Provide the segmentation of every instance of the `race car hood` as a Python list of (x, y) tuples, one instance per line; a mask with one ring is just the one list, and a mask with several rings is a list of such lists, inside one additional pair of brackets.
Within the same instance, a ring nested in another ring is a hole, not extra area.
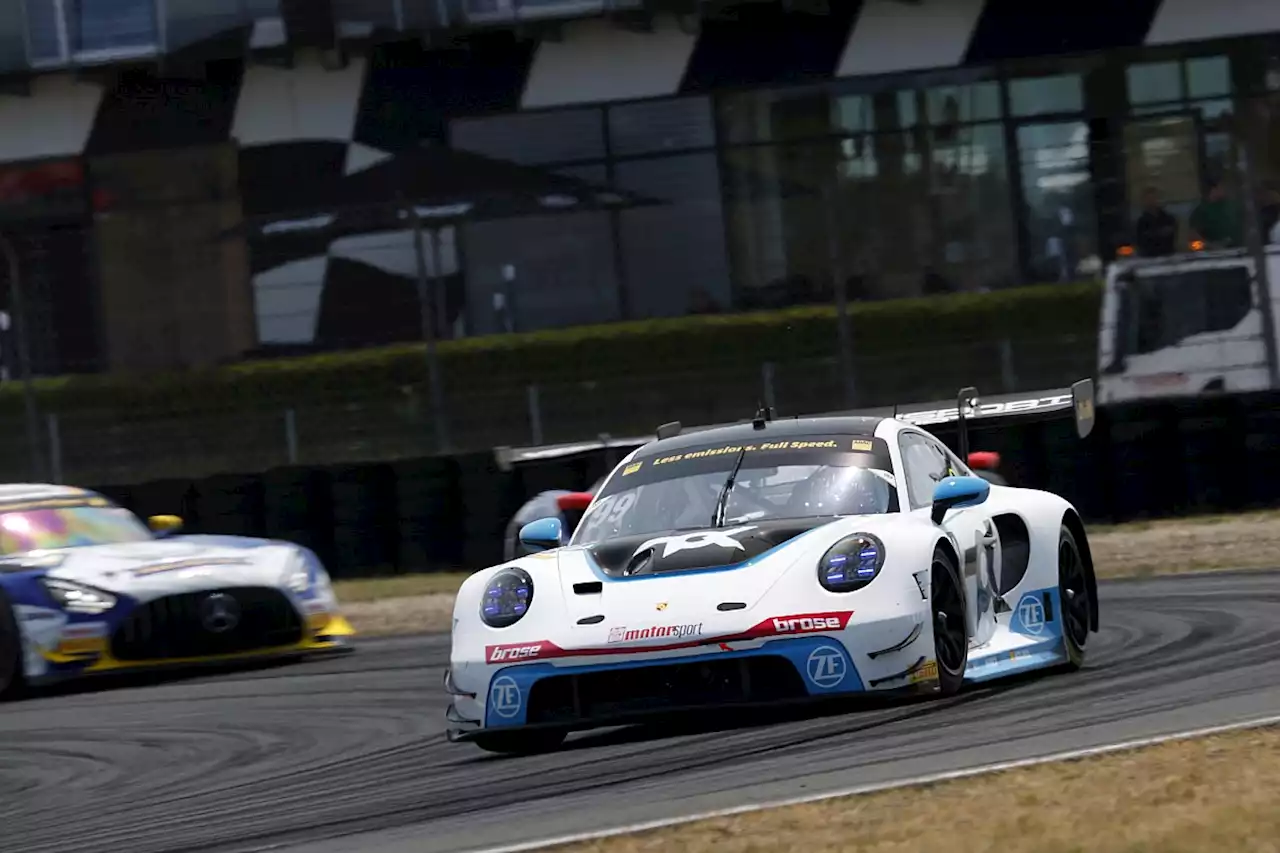
[(589, 555), (606, 574), (612, 577), (656, 575), (737, 565), (753, 559), (814, 528), (830, 522), (831, 518), (813, 518), (751, 523), (658, 535), (652, 534), (614, 539), (588, 548)]
[(619, 538), (591, 547), (558, 549), (557, 554), (562, 591), (574, 619), (604, 610), (617, 613), (617, 606), (632, 607), (642, 600), (647, 611), (660, 606), (674, 616), (687, 609), (693, 611), (722, 602), (750, 611), (798, 559), (811, 559), (810, 547), (790, 547), (811, 531), (832, 523), (832, 518), (736, 525), (653, 536)]
[(193, 536), (139, 542), (77, 547), (15, 555), (0, 562), (0, 570), (17, 571), (45, 569), (48, 576), (83, 583), (106, 591), (145, 600), (158, 595), (230, 585), (259, 585), (276, 586), (283, 583), (292, 551), (287, 545), (263, 540)]

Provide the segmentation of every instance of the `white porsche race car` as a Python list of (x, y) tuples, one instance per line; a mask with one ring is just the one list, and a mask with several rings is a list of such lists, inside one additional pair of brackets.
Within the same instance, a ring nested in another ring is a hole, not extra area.
[(98, 493), (76, 488), (50, 485), (4, 485), (0, 487), (0, 698), (18, 689), (94, 674), (351, 650), (353, 628), (341, 614), (326, 571), (312, 551), (287, 542), (233, 536), (175, 535), (182, 524), (177, 516), (154, 516), (146, 523)]
[[(777, 420), (762, 412), (750, 423), (681, 432), (678, 423), (659, 429), (659, 438), (633, 451), (611, 472), (567, 543), (555, 516), (525, 525), (520, 539), (541, 552), (478, 572), (463, 583), (456, 600), (450, 664), (444, 676), (449, 737), (498, 752), (529, 752), (557, 748), (569, 731), (642, 721), (656, 714), (897, 690), (953, 694), (967, 682), (981, 682), (1043, 668), (1081, 666), (1088, 637), (1099, 625), (1095, 577), (1085, 528), (1072, 504), (1049, 492), (993, 485), (968, 469), (966, 419), (1074, 412), (1081, 438), (1093, 425), (1092, 381), (1086, 380), (1020, 410), (978, 405), (975, 390), (966, 388), (957, 404), (896, 417), (846, 415)], [(917, 423), (959, 421), (962, 453), (954, 453)]]

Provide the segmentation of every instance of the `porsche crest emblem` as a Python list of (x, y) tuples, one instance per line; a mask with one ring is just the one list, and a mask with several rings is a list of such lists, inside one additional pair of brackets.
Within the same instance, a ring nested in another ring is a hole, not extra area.
[(660, 602), (655, 605), (656, 610), (660, 611), (664, 611), (668, 606), (668, 602)]

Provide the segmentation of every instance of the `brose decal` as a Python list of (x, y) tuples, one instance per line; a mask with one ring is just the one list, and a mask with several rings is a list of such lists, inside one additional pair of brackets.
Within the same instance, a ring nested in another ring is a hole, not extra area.
[(764, 636), (784, 634), (799, 634), (843, 630), (849, 623), (853, 611), (790, 615), (781, 617), (776, 617), (761, 624), (750, 633)]
[(488, 662), (493, 663), (535, 659), (541, 655), (546, 645), (542, 642), (522, 645), (501, 645), (488, 647)]
[(774, 618), (773, 623), (776, 633), (799, 633), (828, 630), (841, 630), (843, 626), (841, 619), (837, 617), (804, 617), (785, 619)]

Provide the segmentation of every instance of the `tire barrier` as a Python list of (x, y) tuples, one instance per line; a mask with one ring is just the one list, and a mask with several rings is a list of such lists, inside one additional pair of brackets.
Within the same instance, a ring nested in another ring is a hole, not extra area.
[[(544, 489), (587, 489), (619, 455), (602, 451), (500, 471), (490, 453), (373, 464), (281, 468), (252, 476), (223, 475), (192, 481), (170, 480), (98, 489), (141, 515), (176, 513), (186, 518), (188, 532), (263, 535), (298, 542), (314, 549), (339, 579), (389, 573), (477, 569), (500, 562), (505, 525), (524, 502)], [(979, 420), (971, 430), (971, 449), (997, 451), (1002, 456), (1002, 473), (1014, 485), (1049, 489), (1074, 502), (1088, 521), (1108, 523), (1207, 512), (1229, 512), (1280, 504), (1280, 394), (1266, 393), (1101, 408), (1093, 435), (1079, 441), (1069, 422), (1042, 422), (984, 430)], [(954, 446), (955, 435), (939, 428), (938, 437)]]

